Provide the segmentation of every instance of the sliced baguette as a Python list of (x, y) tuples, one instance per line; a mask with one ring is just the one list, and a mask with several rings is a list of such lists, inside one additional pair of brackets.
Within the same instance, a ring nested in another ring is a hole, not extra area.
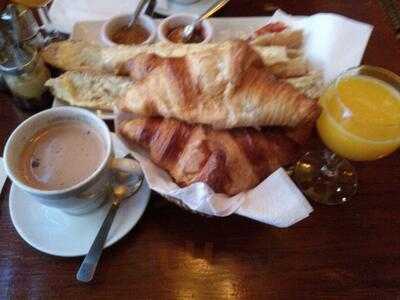
[(315, 99), (319, 98), (322, 94), (324, 88), (323, 77), (321, 72), (315, 71), (311, 71), (305, 76), (293, 78), (289, 78), (285, 80), (296, 88), (301, 91), (304, 95), (308, 97), (308, 98)]
[(46, 84), (55, 97), (69, 103), (70, 105), (103, 110), (112, 111), (114, 107), (114, 103), (125, 96), (126, 92), (132, 84), (131, 78), (117, 76), (71, 71), (65, 73), (57, 78), (49, 79)]
[[(152, 45), (130, 46), (103, 47), (79, 41), (69, 41), (56, 42), (51, 44), (42, 50), (42, 56), (46, 63), (65, 71), (91, 71), (109, 73), (115, 73), (118, 69), (120, 64), (141, 53), (154, 53), (163, 57), (180, 57), (189, 53), (193, 53), (219, 47), (228, 47), (231, 41), (219, 43), (201, 44), (185, 44), (157, 43)], [(269, 66), (275, 64), (285, 62), (289, 60), (287, 48), (278, 46), (273, 46), (269, 47), (253, 47), (261, 56), (265, 64)]]
[(280, 32), (268, 32), (251, 38), (250, 44), (256, 46), (284, 46), (290, 48), (297, 49), (301, 47), (303, 42), (303, 30), (297, 30), (287, 29)]
[(288, 60), (290, 61), (278, 63), (273, 65), (268, 68), (273, 74), (279, 78), (285, 79), (286, 78), (305, 76), (309, 71), (309, 69), (307, 61), (303, 56), (301, 56)]

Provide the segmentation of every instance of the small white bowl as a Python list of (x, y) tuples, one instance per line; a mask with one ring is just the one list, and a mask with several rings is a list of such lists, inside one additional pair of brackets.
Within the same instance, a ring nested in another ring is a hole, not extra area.
[[(128, 24), (132, 15), (127, 14), (125, 15), (118, 15), (113, 17), (103, 24), (101, 31), (101, 39), (104, 44), (108, 46), (115, 46), (121, 44), (114, 43), (111, 38), (115, 33), (119, 29)], [(144, 28), (149, 32), (149, 37), (140, 45), (146, 44), (150, 44), (155, 40), (157, 31), (155, 23), (153, 19), (146, 15), (142, 15), (137, 18), (136, 22)]]
[[(160, 24), (158, 28), (158, 36), (161, 41), (173, 43), (173, 42), (169, 40), (167, 36), (170, 31), (175, 28), (179, 26), (183, 26), (191, 24), (197, 17), (196, 15), (186, 14), (175, 14), (163, 20)], [(210, 42), (212, 40), (214, 31), (212, 26), (209, 20), (205, 20), (200, 24), (203, 28), (204, 40), (198, 44), (202, 44)]]

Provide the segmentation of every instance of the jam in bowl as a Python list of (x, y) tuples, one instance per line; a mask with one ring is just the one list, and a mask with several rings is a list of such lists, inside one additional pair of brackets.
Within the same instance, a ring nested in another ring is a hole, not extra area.
[[(184, 14), (177, 14), (169, 17), (160, 23), (158, 30), (158, 34), (161, 41), (173, 43), (183, 43), (182, 34), (185, 26), (191, 24), (198, 17), (194, 15)], [(210, 22), (208, 20), (204, 20), (196, 26), (196, 28), (190, 40), (185, 43), (206, 43), (211, 41), (213, 34), (213, 29)]]

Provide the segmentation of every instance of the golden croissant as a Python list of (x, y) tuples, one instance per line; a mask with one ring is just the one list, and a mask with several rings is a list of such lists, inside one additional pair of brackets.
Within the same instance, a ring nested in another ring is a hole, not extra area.
[(124, 100), (119, 102), (119, 108), (123, 111), (131, 112), (143, 116), (162, 116), (168, 118), (174, 118), (191, 124), (195, 123), (206, 124), (218, 129), (226, 129), (240, 127), (285, 126), (293, 127), (314, 120), (320, 111), (317, 102), (307, 98), (287, 82), (276, 79), (268, 70), (258, 55), (246, 42), (240, 41), (230, 42), (230, 47), (208, 51), (193, 53), (180, 58), (165, 58), (152, 54), (139, 55), (127, 62), (121, 69), (121, 73), (129, 73), (136, 82), (128, 91)]
[[(68, 71), (56, 78), (52, 78), (46, 82), (46, 86), (48, 86), (55, 97), (72, 105), (112, 111), (115, 104), (123, 99), (134, 83), (129, 78), (121, 76), (115, 76), (107, 74), (100, 74), (89, 72)], [(306, 76), (286, 79), (286, 81), (308, 97), (313, 98), (318, 98), (321, 93), (322, 81), (319, 73), (313, 72)]]
[(189, 124), (172, 119), (156, 117), (150, 118), (138, 118), (121, 122), (118, 128), (119, 134), (130, 147), (139, 147), (147, 152), (153, 162), (163, 169), (167, 171), (179, 186), (187, 186), (196, 182), (203, 182), (209, 185), (215, 192), (230, 195), (234, 195), (252, 188), (258, 184), (270, 174), (280, 167), (292, 163), (298, 158), (300, 146), (308, 137), (311, 126), (294, 132), (281, 128), (271, 128), (260, 131), (249, 128), (226, 130), (215, 130), (206, 126)]

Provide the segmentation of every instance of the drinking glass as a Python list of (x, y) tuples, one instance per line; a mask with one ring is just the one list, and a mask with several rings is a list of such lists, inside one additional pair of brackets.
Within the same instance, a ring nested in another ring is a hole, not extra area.
[(354, 168), (349, 161), (326, 149), (322, 149), (308, 152), (298, 161), (293, 170), (293, 176), (296, 183), (306, 196), (315, 201), (324, 204), (331, 205), (342, 204), (350, 200), (356, 193), (358, 186), (357, 174)]
[(295, 181), (308, 197), (316, 201), (326, 204), (338, 204), (346, 202), (354, 195), (357, 189), (357, 176), (354, 168), (347, 159), (357, 161), (374, 160), (388, 155), (396, 150), (400, 145), (400, 77), (389, 71), (381, 68), (369, 66), (362, 66), (348, 70), (338, 77), (327, 89), (319, 101), (322, 109), (322, 113), (317, 122), (317, 129), (320, 137), (329, 150), (327, 149), (307, 153), (296, 165), (293, 173)]
[(318, 132), (322, 140), (329, 149), (348, 159), (357, 161), (374, 160), (388, 155), (397, 149), (400, 145), (400, 77), (389, 71), (381, 68), (369, 66), (361, 66), (347, 71), (337, 78), (320, 99), (320, 104), (323, 112), (317, 122)]

